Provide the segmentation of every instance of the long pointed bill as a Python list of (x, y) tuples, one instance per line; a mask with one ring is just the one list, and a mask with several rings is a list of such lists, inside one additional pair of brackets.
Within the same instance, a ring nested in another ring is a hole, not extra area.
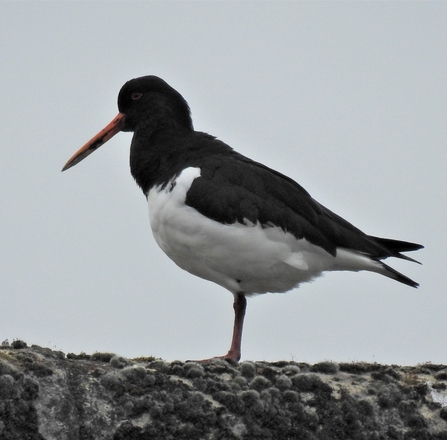
[(109, 140), (116, 134), (123, 129), (124, 125), (125, 115), (120, 113), (102, 130), (82, 147), (71, 157), (63, 167), (62, 172), (74, 166), (84, 159), (98, 148)]

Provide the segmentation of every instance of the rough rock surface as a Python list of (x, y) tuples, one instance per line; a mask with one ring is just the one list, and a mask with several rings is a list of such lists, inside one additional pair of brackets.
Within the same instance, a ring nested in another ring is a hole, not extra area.
[(447, 366), (428, 364), (411, 367), (388, 366), (376, 364), (323, 362), (313, 365), (290, 362), (245, 362), (235, 365), (219, 360), (204, 364), (189, 362), (167, 362), (153, 358), (126, 359), (107, 353), (73, 355), (35, 346), (29, 348), (21, 341), (0, 346), (0, 440), (68, 440), (231, 439), (313, 439), (402, 439), (447, 440)]

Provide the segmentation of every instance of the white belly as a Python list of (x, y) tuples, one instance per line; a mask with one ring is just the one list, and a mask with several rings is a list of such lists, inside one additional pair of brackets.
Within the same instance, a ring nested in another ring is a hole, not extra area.
[[(197, 276), (214, 282), (233, 292), (243, 292), (247, 294), (288, 291), (303, 282), (309, 281), (327, 270), (348, 270), (375, 269), (365, 267), (371, 265), (371, 261), (365, 257), (346, 251), (336, 258), (321, 248), (312, 244), (304, 239), (299, 239), (277, 227), (262, 228), (261, 225), (248, 222), (244, 224), (237, 223), (225, 225), (205, 217), (193, 208), (185, 205), (186, 194), (194, 179), (200, 176), (200, 168), (188, 168), (162, 189), (160, 187), (151, 189), (148, 195), (150, 222), (154, 238), (163, 251), (181, 268)], [(343, 262), (349, 260), (348, 268)]]

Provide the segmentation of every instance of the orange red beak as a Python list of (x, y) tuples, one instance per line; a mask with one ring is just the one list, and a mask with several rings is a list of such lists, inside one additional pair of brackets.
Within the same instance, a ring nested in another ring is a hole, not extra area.
[(64, 171), (74, 166), (80, 162), (109, 140), (116, 134), (123, 129), (124, 125), (125, 115), (119, 112), (118, 115), (102, 130), (83, 146), (69, 159), (62, 169)]

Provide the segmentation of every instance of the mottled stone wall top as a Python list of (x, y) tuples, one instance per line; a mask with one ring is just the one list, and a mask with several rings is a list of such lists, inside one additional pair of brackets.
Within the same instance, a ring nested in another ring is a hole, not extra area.
[(306, 440), (353, 439), (422, 439), (447, 440), (447, 366), (427, 364), (412, 367), (388, 366), (379, 364), (322, 362), (314, 365), (292, 362), (244, 362), (234, 365), (218, 359), (205, 364), (191, 362), (168, 362), (153, 358), (127, 359), (108, 353), (74, 355), (35, 346), (29, 347), (20, 341), (0, 347), (0, 440), (67, 440), (230, 439), (301, 439)]

